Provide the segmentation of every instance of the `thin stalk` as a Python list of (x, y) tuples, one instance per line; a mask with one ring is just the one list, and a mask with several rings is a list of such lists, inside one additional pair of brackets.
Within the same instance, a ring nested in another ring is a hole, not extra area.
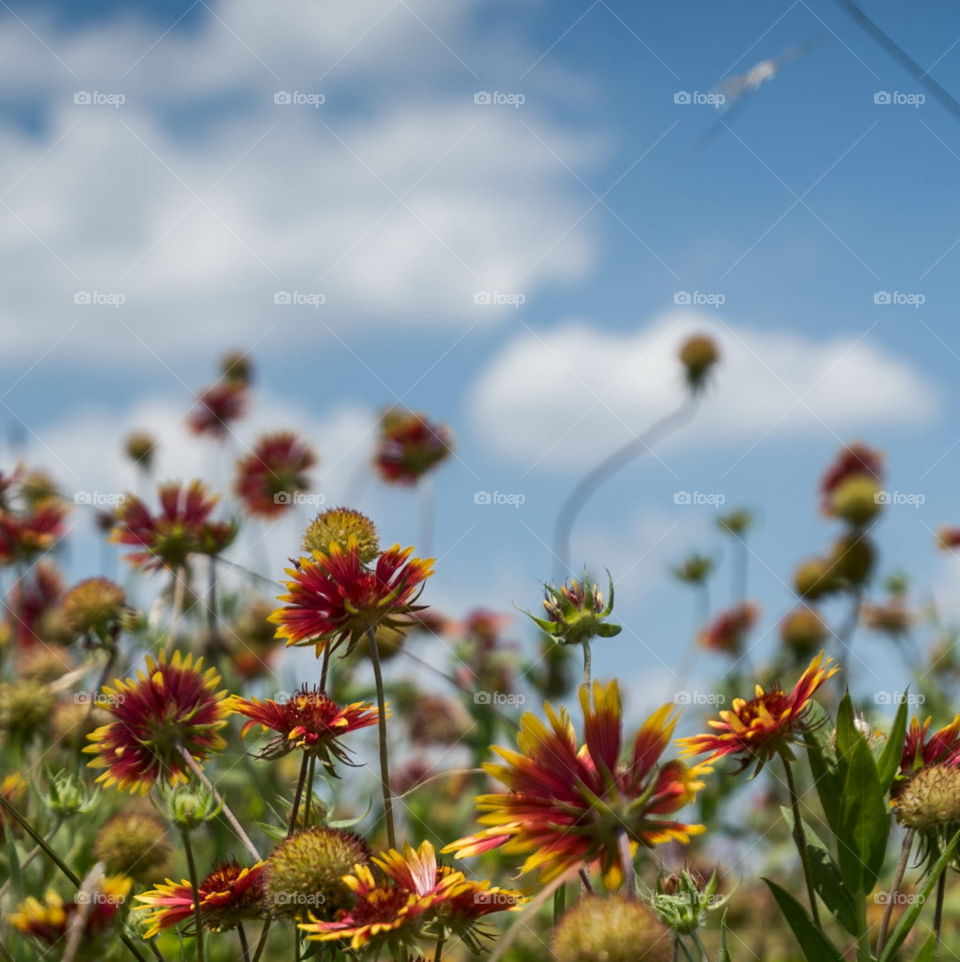
[(293, 835), (296, 827), (297, 818), (299, 811), (300, 803), (307, 774), (309, 762), (309, 756), (305, 752), (302, 758), (297, 786), (291, 810), (287, 833), (288, 838)]
[(629, 839), (625, 833), (620, 833), (618, 837), (618, 844), (619, 850), (625, 882), (625, 894), (628, 899), (632, 900), (636, 899), (636, 882), (633, 855), (631, 851)]
[(367, 631), (371, 660), (374, 672), (378, 703), (378, 724), (380, 771), (383, 794), (384, 810), (389, 846), (395, 850), (397, 844), (392, 795), (390, 783), (385, 701), (384, 688), (379, 654), (374, 630), (372, 628)]
[(183, 829), (181, 833), (192, 891), (196, 936), (197, 958), (198, 962), (204, 962), (203, 924), (200, 901), (199, 880), (189, 831)]
[(429, 474), (419, 479), (418, 486), (420, 493), (420, 537), (418, 548), (421, 556), (430, 556), (433, 550), (435, 511), (435, 494), (433, 480)]
[(186, 581), (185, 570), (181, 567), (174, 569), (173, 580), (173, 595), (171, 619), (164, 651), (168, 656), (174, 651), (178, 637), (186, 587)]
[(320, 691), (325, 694), (327, 684), (331, 651), (329, 642), (325, 643), (322, 655), (320, 681)]
[(700, 959), (704, 962), (708, 962), (709, 957), (698, 932), (694, 930), (692, 937), (697, 948), (700, 954)]
[(938, 879), (934, 920), (935, 946), (934, 962), (939, 962), (941, 946), (941, 935), (947, 870), (945, 866)]
[(181, 754), (190, 769), (211, 793), (220, 806), (224, 815), (233, 828), (237, 836), (247, 849), (256, 862), (261, 860), (260, 854), (250, 839), (237, 818), (201, 767), (186, 749), (181, 748)]
[(242, 922), (237, 925), (238, 935), (241, 947), (242, 958), (242, 962), (250, 962), (250, 952), (247, 938)]
[(442, 928), (437, 940), (434, 955), (434, 962), (441, 962), (445, 939), (445, 932)]
[(678, 947), (682, 950), (685, 958), (689, 962), (696, 962), (685, 943), (679, 935), (676, 936), (675, 948)]
[(269, 918), (268, 918), (263, 925), (257, 947), (254, 953), (253, 962), (260, 962), (261, 957), (266, 945), (267, 938), (272, 922)]
[(888, 900), (885, 907), (877, 940), (875, 954), (879, 958), (886, 942), (895, 900), (900, 890), (903, 878), (908, 863), (914, 835), (914, 829), (910, 828), (905, 835), (900, 855), (892, 882)]
[(555, 561), (555, 582), (563, 581), (569, 571), (570, 543), (573, 526), (582, 510), (599, 487), (628, 463), (651, 448), (653, 444), (680, 426), (692, 416), (697, 406), (697, 397), (688, 397), (682, 405), (656, 422), (643, 434), (635, 437), (603, 459), (584, 475), (571, 491), (561, 506), (555, 521), (553, 540), (553, 554)]
[(217, 584), (216, 557), (211, 555), (209, 559), (207, 609), (207, 627), (208, 631), (207, 652), (209, 662), (214, 665), (218, 665), (223, 649), (223, 645), (219, 627)]
[(820, 926), (819, 910), (808, 857), (805, 834), (800, 811), (799, 798), (794, 777), (790, 763), (785, 754), (781, 753), (781, 757), (784, 765), (793, 817), (793, 837), (799, 853), (811, 909), (812, 918), (815, 925)]
[(588, 690), (591, 683), (592, 665), (592, 654), (590, 640), (589, 639), (582, 641), (583, 657), (583, 684)]
[(564, 913), (566, 900), (566, 885), (559, 887), (554, 894), (553, 915), (554, 923), (555, 927)]
[(594, 893), (594, 888), (588, 874), (585, 869), (580, 869), (579, 874), (583, 888), (588, 894), (593, 895)]
[(307, 776), (304, 821), (305, 826), (309, 827), (311, 813), (315, 775), (315, 770), (316, 756), (310, 756), (309, 767)]

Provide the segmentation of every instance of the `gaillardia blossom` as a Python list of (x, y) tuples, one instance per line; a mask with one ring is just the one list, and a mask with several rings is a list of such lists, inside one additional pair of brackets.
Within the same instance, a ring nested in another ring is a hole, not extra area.
[(545, 705), (549, 728), (530, 712), (522, 716), (517, 752), (494, 747), (507, 764), (485, 764), (485, 769), (511, 791), (478, 796), (477, 807), (485, 813), (478, 821), (490, 827), (444, 848), (463, 858), (503, 845), (504, 852), (527, 855), (521, 872), (540, 869), (546, 882), (574, 867), (598, 862), (607, 884), (613, 888), (623, 881), (618, 839), (625, 834), (631, 849), (671, 841), (686, 842), (705, 828), (668, 818), (692, 801), (704, 784), (700, 777), (710, 770), (704, 765), (689, 767), (680, 760), (659, 761), (670, 741), (677, 720), (668, 704), (655, 711), (639, 729), (627, 758), (621, 758), (622, 716), (618, 682), (594, 682), (591, 690), (582, 685), (579, 696), (584, 716), (584, 745), (580, 747), (567, 712)]
[(248, 394), (245, 383), (230, 379), (224, 379), (201, 392), (197, 397), (197, 405), (188, 418), (188, 425), (193, 434), (206, 435), (222, 440), (230, 432), (230, 422), (237, 420), (245, 414)]
[(141, 549), (126, 556), (127, 561), (148, 570), (184, 567), (193, 553), (218, 554), (231, 544), (238, 530), (234, 523), (213, 521), (209, 518), (219, 498), (210, 494), (203, 481), (195, 480), (186, 486), (176, 482), (159, 487), (160, 510), (155, 516), (142, 500), (134, 495), (127, 495), (116, 511), (116, 520), (110, 536), (111, 541)]
[(316, 920), (298, 926), (314, 941), (348, 940), (354, 952), (372, 943), (408, 943), (420, 936), (436, 936), (441, 928), (458, 936), (469, 946), (477, 948), (477, 936), (484, 934), (475, 930), (476, 923), (483, 917), (494, 912), (518, 908), (525, 900), (520, 892), (492, 887), (486, 881), (476, 882), (447, 866), (438, 866), (434, 847), (425, 840), (416, 851), (408, 844), (403, 851), (389, 850), (372, 859), (379, 876), (366, 864), (357, 864), (352, 875), (345, 876), (343, 880), (356, 898), (352, 907), (339, 913), (334, 921)]
[(912, 719), (907, 731), (900, 762), (900, 774), (909, 775), (918, 769), (931, 765), (942, 764), (960, 767), (960, 714), (951, 723), (932, 734), (928, 734), (933, 718), (929, 717), (922, 722), (917, 718)]
[(96, 779), (108, 786), (116, 784), (120, 789), (145, 794), (154, 783), (164, 781), (171, 784), (187, 781), (184, 750), (199, 762), (226, 746), (218, 731), (225, 725), (229, 709), (226, 702), (226, 691), (217, 691), (221, 678), (214, 668), (203, 670), (203, 660), (175, 652), (170, 660), (162, 653), (157, 661), (148, 656), (146, 672), (139, 671), (136, 678), (115, 681), (113, 687), (103, 687), (103, 707), (115, 719), (88, 735), (92, 743), (83, 750), (97, 756), (89, 765), (106, 770)]
[(261, 754), (262, 758), (278, 758), (296, 748), (319, 758), (329, 773), (333, 774), (333, 758), (344, 763), (349, 763), (349, 755), (338, 740), (350, 732), (378, 724), (378, 709), (364, 701), (342, 706), (319, 690), (304, 685), (285, 701), (246, 699), (234, 696), (227, 701), (230, 709), (249, 718), (240, 730), (244, 736), (253, 727), (258, 725), (275, 733), (270, 739)]
[(453, 441), (449, 429), (442, 425), (430, 422), (426, 416), (422, 414), (392, 409), (382, 415), (380, 425), (380, 439), (374, 459), (374, 463), (382, 479), (391, 484), (412, 485), (449, 456), (453, 448)]
[(708, 761), (728, 755), (737, 756), (742, 762), (741, 770), (755, 760), (758, 770), (779, 751), (789, 751), (790, 744), (803, 734), (807, 726), (807, 714), (813, 695), (822, 684), (840, 670), (829, 658), (824, 661), (822, 653), (813, 659), (792, 690), (786, 693), (778, 685), (767, 691), (757, 684), (753, 699), (736, 698), (732, 701), (730, 710), (721, 710), (719, 720), (708, 721), (714, 732), (678, 739), (686, 756), (709, 753)]
[(58, 497), (46, 497), (22, 512), (0, 510), (0, 564), (11, 564), (29, 561), (37, 555), (51, 548), (65, 533), (66, 506)]
[(277, 637), (286, 639), (287, 646), (316, 643), (319, 651), (328, 645), (333, 649), (345, 640), (350, 651), (367, 631), (383, 625), (400, 629), (406, 624), (401, 617), (419, 609), (416, 602), (424, 582), (432, 573), (432, 559), (411, 558), (412, 548), (401, 550), (398, 544), (381, 554), (373, 564), (368, 565), (361, 560), (359, 542), (351, 536), (345, 549), (335, 542), (330, 544), (328, 553), (314, 551), (311, 558), (302, 558), (296, 568), (288, 569), (287, 593), (278, 598), (286, 604), (269, 617), (277, 626)]
[[(264, 862), (259, 862), (251, 867), (243, 867), (235, 862), (228, 862), (212, 870), (198, 885), (198, 899), (201, 918), (205, 927), (215, 931), (230, 929), (246, 920), (259, 918), (264, 914), (262, 906)], [(141, 921), (146, 925), (144, 936), (149, 939), (163, 929), (195, 918), (194, 894), (191, 884), (187, 879), (177, 883), (169, 879), (135, 898), (146, 905), (136, 907), (135, 911), (146, 913)]]
[(735, 656), (742, 651), (745, 638), (754, 627), (760, 615), (759, 606), (752, 602), (745, 601), (716, 615), (701, 631), (698, 636), (699, 644), (706, 649)]
[(237, 462), (234, 491), (250, 515), (261, 518), (274, 518), (293, 506), (295, 494), (309, 489), (309, 480), (305, 473), (316, 464), (316, 457), (313, 451), (292, 432), (278, 432), (261, 437), (250, 452)]

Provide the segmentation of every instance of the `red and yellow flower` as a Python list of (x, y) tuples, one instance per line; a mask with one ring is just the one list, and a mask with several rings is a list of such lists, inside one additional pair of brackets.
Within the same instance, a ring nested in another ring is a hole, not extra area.
[(755, 760), (759, 768), (778, 752), (789, 751), (790, 744), (803, 734), (807, 727), (807, 717), (813, 695), (823, 683), (840, 671), (828, 657), (825, 662), (822, 653), (813, 659), (790, 692), (786, 692), (777, 685), (766, 691), (758, 683), (753, 699), (736, 698), (732, 701), (730, 710), (721, 710), (719, 720), (708, 721), (714, 732), (678, 739), (686, 756), (709, 753), (708, 762), (727, 755), (734, 755), (741, 759), (743, 768)]
[(313, 451), (292, 432), (279, 432), (261, 437), (247, 455), (238, 461), (234, 489), (237, 496), (251, 515), (261, 518), (272, 518), (281, 514), (294, 504), (293, 494), (307, 490), (310, 485), (305, 473), (316, 464), (316, 457)]
[[(201, 918), (204, 926), (215, 931), (230, 929), (246, 920), (260, 918), (262, 913), (264, 862), (259, 862), (251, 867), (243, 867), (235, 862), (228, 862), (212, 870), (198, 885), (197, 892)], [(165, 928), (195, 919), (195, 906), (193, 889), (188, 879), (177, 883), (169, 879), (135, 898), (144, 903), (134, 911), (146, 913), (141, 920), (146, 925), (144, 936), (149, 939)]]
[(246, 413), (248, 393), (245, 383), (231, 379), (224, 379), (201, 392), (197, 397), (195, 407), (188, 417), (188, 426), (193, 433), (199, 435), (207, 435), (221, 440), (226, 437), (230, 430), (230, 423), (239, 419)]
[(27, 898), (9, 918), (10, 923), (20, 934), (29, 935), (50, 946), (61, 945), (73, 926), (75, 917), (81, 917), (83, 926), (79, 945), (81, 952), (80, 958), (95, 958), (91, 952), (97, 944), (103, 950), (100, 937), (110, 925), (123, 907), (132, 886), (132, 879), (122, 876), (104, 877), (95, 890), (90, 892), (82, 891), (70, 902), (66, 902), (52, 890), (46, 893), (42, 902), (33, 897)]
[(746, 637), (756, 624), (760, 614), (759, 606), (752, 602), (747, 601), (719, 613), (699, 634), (698, 639), (701, 647), (734, 656), (741, 652)]
[(469, 945), (476, 945), (476, 923), (486, 915), (499, 911), (518, 908), (524, 900), (520, 892), (490, 886), (488, 882), (471, 881), (461, 872), (437, 864), (435, 848), (425, 840), (417, 850), (408, 845), (402, 851), (389, 850), (371, 859), (379, 873), (366, 864), (356, 864), (353, 875), (344, 876), (344, 881), (355, 897), (354, 906), (339, 913), (333, 922), (316, 919), (298, 926), (313, 941), (349, 941), (349, 948), (355, 951), (371, 944), (410, 942), (419, 937), (436, 936), (440, 928), (456, 933)]
[(63, 536), (65, 529), (66, 507), (61, 499), (54, 497), (46, 497), (21, 512), (0, 509), (0, 564), (10, 564), (26, 562), (49, 549)]
[(349, 755), (338, 740), (345, 735), (378, 723), (378, 709), (364, 701), (342, 706), (319, 690), (304, 685), (285, 701), (250, 699), (233, 696), (227, 701), (231, 710), (248, 718), (240, 731), (244, 735), (256, 725), (275, 733), (260, 755), (265, 758), (278, 758), (297, 748), (318, 758), (332, 774), (332, 758), (344, 763), (349, 763)]
[(836, 515), (836, 496), (844, 484), (854, 479), (865, 479), (878, 484), (882, 481), (884, 468), (884, 457), (882, 453), (858, 441), (843, 448), (823, 475), (820, 485), (822, 511), (827, 517)]
[(215, 668), (203, 669), (203, 659), (175, 652), (169, 660), (162, 653), (157, 661), (148, 656), (146, 671), (103, 688), (102, 707), (113, 716), (113, 721), (97, 729), (88, 736), (92, 743), (83, 751), (98, 756), (89, 763), (92, 767), (105, 769), (96, 780), (108, 786), (116, 785), (122, 790), (145, 794), (157, 781), (173, 784), (187, 780), (187, 766), (183, 753), (188, 752), (196, 761), (202, 761), (226, 745), (219, 733), (229, 713), (225, 691), (217, 691), (221, 679)]
[(236, 536), (237, 528), (233, 522), (213, 521), (210, 516), (219, 498), (210, 494), (203, 481), (195, 480), (188, 485), (177, 483), (161, 485), (159, 491), (160, 511), (155, 515), (141, 499), (133, 495), (127, 495), (116, 511), (116, 520), (110, 536), (111, 541), (141, 549), (126, 556), (126, 560), (147, 570), (163, 568), (179, 568), (186, 565), (193, 554), (219, 554), (229, 546)]
[(622, 715), (618, 683), (580, 687), (580, 701), (584, 716), (584, 743), (580, 745), (567, 712), (545, 705), (549, 727), (529, 712), (522, 717), (517, 752), (493, 748), (507, 764), (488, 764), (483, 767), (510, 791), (478, 796), (477, 807), (485, 814), (478, 820), (489, 827), (444, 848), (462, 858), (502, 846), (505, 853), (527, 855), (521, 871), (540, 870), (546, 882), (573, 868), (598, 862), (609, 887), (622, 883), (619, 837), (625, 834), (632, 849), (672, 841), (687, 843), (691, 836), (704, 832), (704, 827), (668, 818), (692, 801), (704, 784), (700, 778), (710, 770), (703, 765), (689, 767), (677, 759), (661, 762), (677, 721), (668, 704), (655, 711), (639, 729), (627, 758), (622, 758)]
[(411, 558), (412, 548), (402, 550), (396, 545), (379, 555), (375, 563), (367, 564), (361, 561), (359, 543), (351, 536), (345, 549), (336, 543), (331, 543), (328, 554), (315, 550), (310, 558), (302, 558), (296, 568), (286, 569), (291, 579), (285, 583), (289, 591), (278, 598), (286, 604), (272, 613), (270, 620), (277, 625), (276, 637), (286, 639), (287, 646), (315, 643), (319, 651), (329, 644), (332, 649), (346, 640), (350, 651), (367, 631), (382, 626), (401, 629), (406, 625), (402, 617), (421, 608), (416, 603), (424, 582), (432, 573), (432, 559)]
[(384, 482), (402, 485), (412, 485), (449, 456), (453, 449), (453, 440), (448, 427), (431, 422), (424, 414), (392, 409), (382, 415), (380, 423), (380, 437), (374, 460), (375, 466)]
[(906, 776), (923, 767), (940, 764), (960, 767), (960, 715), (957, 715), (950, 723), (932, 734), (928, 732), (933, 719), (929, 717), (922, 722), (916, 716), (911, 721), (907, 731), (900, 762), (900, 773)]

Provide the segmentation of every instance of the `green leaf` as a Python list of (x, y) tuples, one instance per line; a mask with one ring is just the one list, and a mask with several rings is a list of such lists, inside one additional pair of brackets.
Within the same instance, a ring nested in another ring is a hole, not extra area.
[(883, 866), (890, 826), (890, 815), (880, 783), (875, 761), (865, 739), (859, 736), (857, 741), (852, 744), (846, 757), (847, 768), (843, 791), (840, 826), (837, 832), (838, 860), (842, 875), (854, 898), (867, 895), (872, 889)]
[(727, 945), (726, 936), (727, 929), (726, 922), (726, 914), (721, 920), (719, 939), (719, 947), (718, 962), (732, 962)]
[(838, 709), (836, 729), (836, 737), (837, 753), (840, 758), (846, 758), (854, 748), (857, 743), (864, 740), (862, 735), (855, 726), (855, 716), (852, 699), (847, 691), (841, 700)]
[[(854, 936), (859, 935), (859, 929), (855, 901), (844, 883), (840, 870), (833, 859), (827, 846), (805, 820), (801, 820), (805, 835), (807, 855), (816, 892), (847, 932)], [(781, 811), (788, 824), (793, 828), (792, 810), (782, 805)]]
[(921, 948), (916, 957), (915, 962), (935, 962), (936, 954), (936, 937), (934, 933), (931, 933), (924, 944)]
[(878, 771), (881, 788), (884, 793), (888, 792), (891, 784), (898, 770), (906, 732), (908, 708), (905, 697), (899, 705), (889, 737), (878, 762)]
[(807, 962), (842, 962), (841, 955), (820, 928), (813, 923), (803, 906), (790, 894), (771, 880), (764, 878), (786, 920), (792, 929)]
[(893, 932), (882, 951), (878, 962), (889, 962), (893, 959), (915, 923), (926, 901), (936, 886), (940, 876), (947, 868), (960, 841), (960, 831), (952, 839), (932, 867), (915, 899), (901, 917)]
[(826, 712), (816, 703), (812, 703), (810, 710), (810, 726), (806, 734), (807, 752), (815, 787), (828, 824), (835, 834), (839, 829), (840, 823), (843, 778), (827, 742), (826, 732), (830, 727), (830, 719)]

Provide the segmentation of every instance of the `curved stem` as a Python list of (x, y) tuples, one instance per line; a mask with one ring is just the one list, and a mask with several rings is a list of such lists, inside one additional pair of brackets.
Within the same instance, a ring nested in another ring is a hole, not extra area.
[(189, 752), (181, 747), (181, 754), (190, 769), (211, 793), (220, 806), (224, 815), (233, 828), (237, 836), (247, 849), (256, 862), (261, 860), (260, 854), (250, 839), (237, 818), (201, 767)]
[(798, 793), (790, 762), (784, 753), (780, 753), (784, 765), (793, 817), (793, 837), (799, 853), (811, 909), (811, 915), (815, 926), (820, 926), (819, 910), (808, 857), (805, 834), (801, 816)]
[(203, 923), (200, 901), (199, 882), (189, 831), (183, 829), (181, 833), (191, 886), (193, 898), (193, 903), (196, 934), (197, 958), (198, 962), (204, 962)]
[(380, 774), (382, 785), (385, 818), (389, 845), (395, 849), (397, 844), (392, 795), (390, 783), (385, 701), (384, 688), (379, 653), (374, 630), (372, 628), (367, 631), (371, 660), (374, 672), (378, 703), (378, 721)]
[(633, 438), (598, 463), (579, 480), (561, 506), (554, 525), (553, 552), (555, 563), (555, 581), (560, 582), (566, 577), (569, 570), (570, 542), (573, 527), (580, 513), (598, 488), (632, 460), (650, 449), (652, 445), (685, 423), (696, 410), (698, 398), (691, 395), (679, 407), (659, 420), (644, 433)]
[(884, 910), (876, 946), (876, 954), (879, 959), (886, 940), (895, 901), (900, 889), (909, 859), (910, 852), (914, 835), (914, 829), (910, 828), (905, 835), (900, 855), (892, 882), (888, 900)]

